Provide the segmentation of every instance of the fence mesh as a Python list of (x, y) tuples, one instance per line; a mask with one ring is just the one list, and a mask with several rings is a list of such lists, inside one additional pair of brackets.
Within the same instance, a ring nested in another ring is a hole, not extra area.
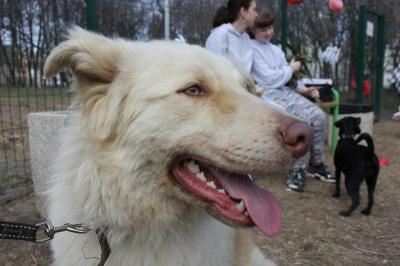
[(31, 170), (30, 163), (29, 141), (28, 136), (27, 115), (31, 112), (50, 111), (63, 110), (69, 105), (70, 99), (70, 95), (69, 90), (65, 87), (55, 87), (33, 88), (2, 86), (0, 89), (0, 174), (1, 181), (0, 186), (0, 193), (4, 193), (8, 189), (25, 184), (30, 183)]

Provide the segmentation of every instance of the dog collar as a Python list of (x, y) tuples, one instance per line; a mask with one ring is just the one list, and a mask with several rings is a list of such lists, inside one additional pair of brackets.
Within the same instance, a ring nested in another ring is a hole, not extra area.
[(342, 139), (347, 138), (351, 138), (352, 140), (353, 136), (354, 135), (349, 135), (345, 134), (340, 138), (344, 138)]

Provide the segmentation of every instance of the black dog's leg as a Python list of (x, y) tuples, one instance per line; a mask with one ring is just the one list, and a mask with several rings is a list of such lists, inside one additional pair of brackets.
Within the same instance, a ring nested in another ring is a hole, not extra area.
[[(352, 203), (349, 209), (345, 211), (341, 211), (339, 214), (346, 217), (351, 215), (355, 208), (357, 208), (360, 202), (359, 194), (360, 184), (362, 183), (358, 182), (353, 182), (356, 181), (354, 177), (351, 176), (347, 177), (346, 175), (346, 186), (347, 190), (351, 197), (352, 201)], [(349, 180), (352, 180), (353, 183), (349, 183), (348, 179)]]
[(336, 166), (335, 175), (336, 183), (334, 195), (333, 193), (332, 197), (339, 198), (340, 196), (340, 184), (341, 174), (341, 170), (337, 167)]
[(368, 202), (367, 207), (363, 210), (360, 212), (365, 215), (369, 215), (372, 207), (374, 203), (374, 199), (373, 194), (375, 189), (377, 177), (375, 176), (373, 177), (367, 177), (366, 180), (367, 185), (368, 189)]

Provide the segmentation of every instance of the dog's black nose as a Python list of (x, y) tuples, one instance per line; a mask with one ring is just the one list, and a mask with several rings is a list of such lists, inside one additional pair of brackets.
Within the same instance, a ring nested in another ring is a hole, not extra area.
[(285, 147), (294, 157), (298, 158), (306, 154), (308, 149), (309, 144), (313, 136), (314, 132), (312, 128), (305, 123), (296, 121), (291, 123), (285, 127), (281, 128), (281, 133)]

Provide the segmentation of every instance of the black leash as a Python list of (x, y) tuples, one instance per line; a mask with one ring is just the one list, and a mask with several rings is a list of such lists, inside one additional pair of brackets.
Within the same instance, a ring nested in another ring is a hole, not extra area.
[[(55, 234), (61, 232), (68, 232), (82, 234), (88, 233), (92, 230), (88, 225), (84, 224), (70, 224), (68, 223), (61, 226), (55, 227), (48, 221), (43, 222), (36, 224), (30, 224), (20, 223), (5, 221), (0, 221), (0, 239), (5, 239), (20, 240), (29, 241), (37, 243), (45, 242), (53, 239)], [(95, 231), (99, 241), (101, 249), (101, 255), (100, 262), (97, 266), (103, 266), (107, 260), (111, 252), (104, 230), (96, 229)]]
[(39, 228), (39, 226), (35, 224), (29, 224), (15, 223), (4, 221), (0, 221), (0, 239), (7, 239), (22, 240), (36, 242), (36, 234)]

